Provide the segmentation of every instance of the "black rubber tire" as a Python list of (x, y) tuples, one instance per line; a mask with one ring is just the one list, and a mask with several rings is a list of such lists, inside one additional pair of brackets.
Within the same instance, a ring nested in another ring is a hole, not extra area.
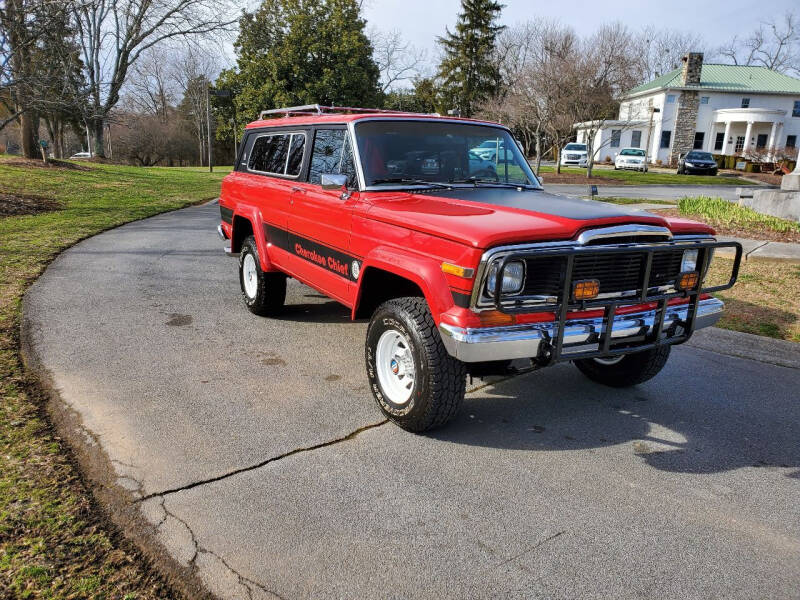
[[(407, 431), (419, 433), (440, 427), (452, 419), (457, 413), (463, 401), (466, 387), (466, 367), (464, 363), (452, 357), (445, 348), (425, 300), (418, 297), (401, 297), (384, 302), (374, 312), (367, 331), (365, 346), (366, 371), (372, 392), (378, 406), (389, 419)], [(408, 340), (416, 371), (414, 386), (410, 400), (404, 406), (393, 403), (385, 396), (378, 378), (375, 360), (378, 341), (384, 332), (392, 329), (397, 330)]]
[[(285, 303), (286, 289), (286, 277), (283, 273), (267, 272), (262, 272), (257, 246), (253, 236), (249, 236), (242, 242), (239, 258), (239, 276), (241, 292), (244, 303), (251, 312), (260, 316), (269, 316), (279, 313)], [(257, 275), (257, 288), (255, 296), (252, 298), (246, 293), (244, 283), (243, 266), (245, 258), (249, 254), (254, 256)]]
[(625, 355), (620, 362), (609, 365), (604, 365), (591, 358), (573, 361), (577, 368), (589, 379), (607, 386), (619, 388), (628, 387), (642, 383), (656, 376), (666, 364), (671, 349), (671, 345), (664, 345), (647, 351), (629, 354)]

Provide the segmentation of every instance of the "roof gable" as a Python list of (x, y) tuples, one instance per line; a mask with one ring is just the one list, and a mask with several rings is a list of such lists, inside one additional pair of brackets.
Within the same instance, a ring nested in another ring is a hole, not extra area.
[[(777, 72), (766, 67), (730, 65), (707, 63), (702, 66), (700, 86), (689, 86), (707, 90), (753, 93), (793, 93), (800, 94), (800, 80)], [(655, 79), (632, 89), (627, 92), (626, 96), (659, 89), (684, 87), (681, 80), (682, 69), (678, 68)]]

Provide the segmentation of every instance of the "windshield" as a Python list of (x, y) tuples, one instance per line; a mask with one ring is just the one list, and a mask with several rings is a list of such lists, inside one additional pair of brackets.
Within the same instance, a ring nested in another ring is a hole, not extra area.
[(377, 120), (355, 123), (355, 134), (366, 185), (438, 184), (465, 183), (509, 184), (540, 187), (529, 166), (509, 132), (503, 128), (444, 121)]
[(702, 152), (691, 152), (687, 154), (686, 159), (691, 160), (704, 160), (711, 161), (714, 159), (710, 153)]
[(643, 157), (644, 155), (644, 151), (640, 149), (623, 149), (620, 153), (620, 155), (625, 156), (638, 156)]
[(566, 145), (564, 149), (566, 150), (573, 151), (586, 151), (587, 148), (585, 144), (571, 143)]

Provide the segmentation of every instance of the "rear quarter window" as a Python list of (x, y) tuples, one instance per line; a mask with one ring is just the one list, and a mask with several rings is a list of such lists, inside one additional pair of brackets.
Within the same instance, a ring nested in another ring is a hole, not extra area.
[(255, 172), (273, 175), (295, 177), (300, 175), (304, 156), (306, 135), (302, 132), (263, 134), (258, 136), (253, 143), (247, 163), (247, 170)]

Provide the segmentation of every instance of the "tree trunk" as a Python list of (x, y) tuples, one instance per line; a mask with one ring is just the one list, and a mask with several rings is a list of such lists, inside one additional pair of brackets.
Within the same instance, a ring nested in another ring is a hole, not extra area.
[(558, 145), (554, 148), (554, 152), (556, 161), (556, 173), (561, 174), (561, 166), (560, 162), (561, 150), (560, 145)]
[(94, 140), (93, 139), (94, 147), (94, 155), (103, 158), (105, 157), (104, 133), (104, 119), (101, 117), (97, 117), (92, 120), (92, 125)]
[(37, 140), (38, 136), (38, 117), (30, 110), (23, 113), (20, 117), (20, 131), (23, 154), (26, 158), (33, 159), (41, 158), (41, 154), (39, 153)]
[(535, 172), (538, 178), (540, 171), (542, 158), (541, 153), (541, 134), (537, 131), (535, 135), (535, 143), (536, 159)]

